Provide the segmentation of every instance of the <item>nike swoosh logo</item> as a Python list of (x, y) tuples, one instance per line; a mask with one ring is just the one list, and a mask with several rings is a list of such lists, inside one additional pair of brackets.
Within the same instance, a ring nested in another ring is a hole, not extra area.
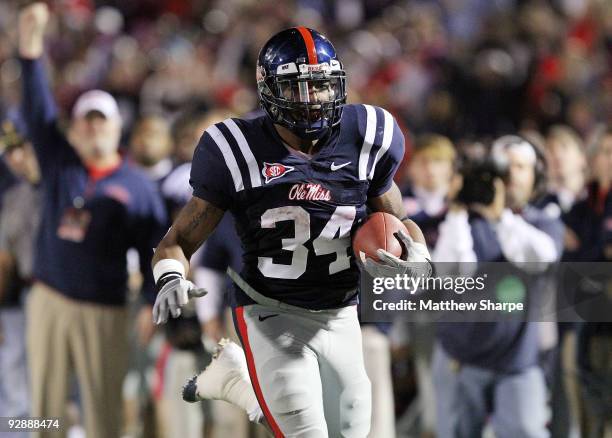
[(258, 317), (259, 321), (264, 321), (269, 318), (277, 316), (280, 316), (277, 314), (273, 314), (271, 315), (261, 316), (260, 314)]
[(334, 171), (335, 171), (348, 165), (352, 163), (350, 162), (344, 163), (340, 165), (335, 165), (335, 164), (333, 161), (331, 165), (331, 170)]

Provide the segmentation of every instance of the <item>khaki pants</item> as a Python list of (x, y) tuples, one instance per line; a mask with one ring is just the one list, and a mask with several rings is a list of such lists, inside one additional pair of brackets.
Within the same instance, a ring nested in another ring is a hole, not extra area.
[(65, 416), (69, 377), (72, 370), (76, 372), (83, 409), (87, 438), (116, 438), (120, 437), (122, 400), (122, 386), (127, 368), (128, 349), (127, 336), (127, 308), (99, 305), (71, 300), (42, 283), (36, 283), (32, 289), (27, 306), (27, 343), (32, 393), (32, 406), (31, 415), (35, 417), (62, 417), (62, 430), (43, 432), (31, 436), (45, 438), (66, 437), (67, 425)]
[(368, 437), (375, 438), (392, 438), (396, 437), (395, 426), (395, 415), (391, 369), (391, 362), (390, 343), (386, 335), (382, 333), (374, 326), (367, 325), (361, 327), (365, 369), (372, 386), (372, 403), (371, 426)]
[(162, 419), (163, 436), (167, 438), (179, 437), (184, 438), (201, 438), (204, 424), (204, 415), (200, 404), (189, 404), (182, 400), (182, 388), (187, 380), (198, 372), (196, 353), (173, 349), (167, 358), (164, 373), (164, 385), (162, 398), (159, 402), (159, 414)]

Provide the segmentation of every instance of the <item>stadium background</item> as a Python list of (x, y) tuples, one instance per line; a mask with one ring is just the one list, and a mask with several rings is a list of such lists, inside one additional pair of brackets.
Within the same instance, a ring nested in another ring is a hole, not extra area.
[[(500, 135), (522, 133), (548, 153), (549, 133), (561, 127), (571, 133), (586, 161), (595, 156), (603, 131), (612, 123), (612, 6), (604, 0), (424, 0), (403, 1), (377, 0), (296, 1), (202, 0), (119, 1), (51, 0), (51, 17), (47, 34), (46, 57), (54, 94), (65, 119), (80, 92), (93, 88), (105, 89), (117, 97), (124, 120), (124, 154), (130, 155), (129, 143), (134, 122), (144, 115), (161, 116), (172, 128), (173, 142), (178, 143), (177, 123), (185, 113), (223, 110), (227, 114), (243, 115), (257, 108), (255, 88), (255, 62), (259, 48), (275, 31), (298, 24), (318, 29), (332, 40), (347, 70), (349, 103), (364, 102), (384, 107), (394, 114), (406, 132), (408, 164), (415, 139), (426, 132), (448, 136), (457, 151), (470, 156), (482, 154), (491, 140)], [(159, 331), (147, 347), (138, 347), (125, 388), (126, 436), (163, 436), (164, 409), (179, 419), (184, 410), (160, 403), (159, 356), (166, 351), (163, 331)], [(0, 118), (18, 119), (20, 67), (15, 55), (18, 10), (29, 1), (0, 1)], [(415, 402), (418, 389), (410, 341), (395, 341), (392, 334), (395, 408), (400, 436), (418, 436), (420, 411)], [(407, 163), (396, 178), (402, 188), (411, 186)], [(79, 424), (79, 397), (75, 390), (71, 403), (73, 423)], [(549, 155), (549, 173), (564, 165)], [(584, 183), (597, 175), (598, 168), (591, 166)], [(201, 418), (210, 418), (210, 410), (205, 409)]]

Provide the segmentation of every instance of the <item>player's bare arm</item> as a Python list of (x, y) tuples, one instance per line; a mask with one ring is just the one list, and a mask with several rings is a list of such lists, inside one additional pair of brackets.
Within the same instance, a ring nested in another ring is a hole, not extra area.
[(206, 291), (198, 288), (191, 282), (186, 279), (189, 268), (189, 259), (198, 248), (214, 230), (223, 216), (223, 210), (206, 201), (193, 196), (181, 211), (168, 232), (164, 237), (155, 251), (152, 263), (158, 294), (153, 310), (153, 321), (158, 324), (166, 322), (170, 314), (174, 317), (180, 316), (182, 306), (186, 304), (190, 298), (204, 295)]
[(205, 240), (214, 230), (223, 216), (224, 210), (220, 209), (212, 204), (206, 201), (196, 197), (192, 197), (191, 199), (179, 213), (172, 226), (156, 248), (152, 263), (154, 265), (159, 261), (163, 259), (175, 259), (181, 262), (185, 268), (185, 272), (188, 272), (189, 266), (189, 260), (193, 254)]
[(396, 236), (402, 244), (405, 250), (402, 259), (380, 248), (377, 253), (380, 262), (376, 262), (369, 257), (364, 264), (365, 270), (374, 277), (392, 277), (398, 274), (407, 274), (415, 276), (425, 275), (429, 276), (433, 270), (430, 263), (431, 257), (427, 248), (424, 236), (419, 227), (411, 220), (405, 217), (405, 212), (400, 191), (396, 184), (392, 183), (391, 188), (382, 195), (368, 200), (368, 205), (375, 211), (389, 213), (401, 219), (409, 233), (399, 232)]
[(424, 244), (426, 243), (423, 233), (415, 222), (405, 217), (405, 210), (403, 205), (401, 193), (397, 185), (393, 183), (390, 189), (382, 195), (378, 197), (371, 198), (368, 200), (368, 204), (373, 211), (389, 213), (401, 219), (404, 224), (407, 228), (411, 237), (417, 242)]

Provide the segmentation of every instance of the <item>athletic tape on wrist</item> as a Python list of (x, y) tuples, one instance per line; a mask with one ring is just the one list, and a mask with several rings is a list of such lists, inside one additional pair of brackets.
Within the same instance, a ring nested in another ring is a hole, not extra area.
[(175, 259), (162, 259), (155, 264), (153, 268), (153, 273), (156, 284), (163, 275), (170, 272), (175, 272), (179, 274), (184, 278), (185, 276), (185, 270), (183, 264), (179, 261)]

